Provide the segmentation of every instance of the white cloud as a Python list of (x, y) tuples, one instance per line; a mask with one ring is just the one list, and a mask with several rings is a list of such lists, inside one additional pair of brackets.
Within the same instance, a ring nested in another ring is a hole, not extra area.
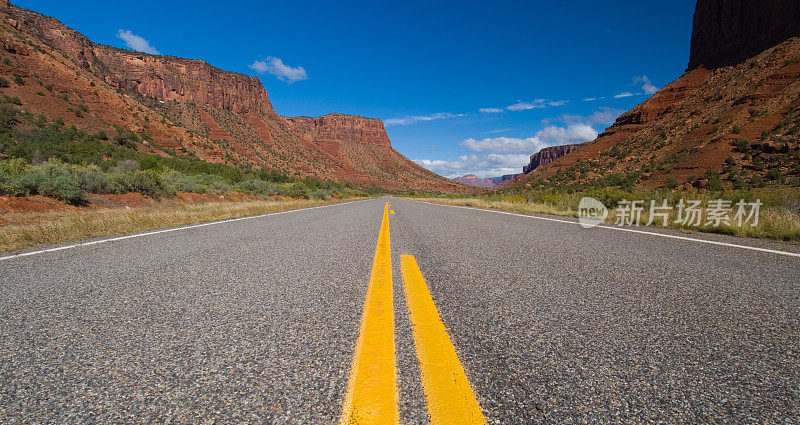
[(489, 134), (494, 134), (506, 132), (507, 132), (513, 129), (510, 128), (505, 128), (501, 129), (498, 129), (485, 132)]
[(584, 98), (583, 101), (588, 102), (590, 102), (598, 100), (599, 99), (592, 97), (588, 97), (590, 98)]
[(531, 155), (548, 146), (586, 142), (596, 138), (597, 132), (589, 125), (575, 123), (565, 127), (549, 126), (536, 133), (533, 137), (525, 138), (498, 137), (479, 140), (470, 138), (463, 141), (461, 145), (472, 151), (482, 154), (470, 154), (461, 156), (452, 160), (442, 160), (414, 159), (416, 163), (438, 174), (451, 178), (462, 176), (468, 174), (474, 174), (482, 178), (520, 173), (523, 166), (529, 164)]
[(129, 30), (118, 29), (117, 37), (123, 40), (128, 48), (137, 51), (155, 55), (159, 55), (160, 53), (156, 48), (150, 45), (149, 41), (140, 36), (134, 34)]
[(660, 89), (652, 84), (651, 80), (645, 75), (635, 78), (634, 84), (642, 84), (641, 88), (645, 94), (650, 95), (654, 94)]
[(480, 108), (479, 111), (483, 113), (499, 113), (503, 112), (503, 109), (499, 108)]
[(500, 137), (477, 140), (472, 138), (464, 140), (461, 145), (474, 152), (493, 152), (505, 154), (513, 154), (518, 153), (530, 155), (537, 152), (545, 147), (558, 145), (580, 143), (593, 140), (597, 137), (598, 133), (589, 125), (581, 123), (574, 123), (565, 127), (549, 126), (537, 132), (533, 137), (525, 138)]
[(530, 154), (496, 154), (481, 155), (471, 154), (459, 157), (453, 160), (441, 160), (415, 159), (414, 162), (436, 173), (449, 178), (453, 178), (469, 174), (474, 174), (481, 178), (501, 176), (502, 175), (520, 173), (523, 166), (529, 164), (530, 160)]
[(487, 138), (480, 140), (470, 138), (463, 141), (461, 145), (472, 151), (479, 152), (516, 153), (526, 153), (529, 155), (548, 145), (537, 137), (524, 138), (497, 137), (495, 138)]
[(290, 83), (308, 79), (306, 71), (303, 67), (292, 67), (283, 63), (282, 59), (274, 57), (268, 57), (264, 60), (260, 61), (254, 61), (249, 67), (259, 73), (269, 73), (281, 80)]
[(384, 120), (384, 124), (387, 126), (403, 125), (407, 125), (416, 123), (443, 119), (448, 119), (465, 116), (465, 114), (439, 113), (429, 114), (431, 115), (419, 116), (410, 116), (399, 118), (393, 118)]
[(550, 107), (557, 107), (565, 105), (570, 102), (565, 100), (551, 101), (544, 99), (536, 99), (532, 101), (517, 101), (517, 103), (508, 106), (504, 109), (511, 111), (520, 111), (543, 108)]
[(615, 99), (631, 97), (635, 95), (634, 94), (630, 92), (624, 92), (613, 96)]
[(527, 102), (519, 101), (516, 103), (506, 107), (507, 110), (512, 111), (518, 111), (529, 110), (539, 108), (543, 108), (547, 105), (544, 104), (545, 100), (543, 99), (538, 99), (531, 102)]
[(545, 142), (548, 146), (581, 143), (593, 140), (597, 137), (598, 133), (594, 128), (586, 124), (571, 124), (566, 127), (553, 126), (549, 126), (536, 133), (535, 137)]
[(625, 110), (606, 107), (602, 107), (588, 116), (564, 114), (559, 117), (559, 120), (569, 124), (570, 123), (583, 123), (591, 126), (596, 124), (605, 125), (613, 124), (620, 115), (625, 112)]

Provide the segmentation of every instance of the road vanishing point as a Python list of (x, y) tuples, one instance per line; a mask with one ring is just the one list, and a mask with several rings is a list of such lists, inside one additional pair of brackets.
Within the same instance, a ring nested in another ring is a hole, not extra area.
[(800, 247), (775, 242), (645, 228), (581, 227), (573, 219), (521, 215), (398, 199), (382, 198), (68, 244), (16, 254), (0, 254), (0, 423), (280, 423), (313, 424), (764, 423), (800, 423)]

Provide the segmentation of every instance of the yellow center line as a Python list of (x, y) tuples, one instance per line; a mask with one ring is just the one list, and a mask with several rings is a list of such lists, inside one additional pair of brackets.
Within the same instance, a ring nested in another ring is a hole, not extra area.
[(432, 425), (445, 424), (486, 424), (485, 419), (442, 321), (423, 276), (413, 256), (403, 255), (401, 259), (401, 269), (413, 330), (414, 338), (430, 417)]
[(398, 392), (396, 380), (392, 275), (390, 253), (389, 206), (388, 201), (384, 208), (383, 217), (377, 244), (360, 331), (344, 404), (340, 424), (395, 424), (399, 422), (398, 405)]

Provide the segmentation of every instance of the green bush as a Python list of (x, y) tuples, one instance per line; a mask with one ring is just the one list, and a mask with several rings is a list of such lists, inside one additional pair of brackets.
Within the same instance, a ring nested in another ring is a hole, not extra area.
[(114, 193), (118, 193), (137, 192), (155, 198), (172, 195), (175, 191), (164, 185), (159, 176), (151, 170), (138, 170), (130, 173), (120, 174), (112, 174), (110, 179)]
[(773, 181), (775, 181), (779, 183), (784, 183), (785, 179), (782, 172), (778, 169), (770, 169), (766, 174), (765, 176), (766, 180)]
[(2, 77), (0, 77), (0, 88), (6, 88), (10, 85), (8, 80)]
[(40, 187), (44, 186), (44, 181), (48, 178), (42, 173), (36, 172), (22, 174), (13, 179), (10, 180), (7, 190), (9, 194), (17, 196), (28, 196), (35, 195), (40, 193)]
[(74, 205), (79, 205), (85, 202), (85, 193), (82, 189), (77, 179), (71, 172), (70, 167), (56, 162), (39, 166), (33, 166), (21, 165), (19, 160), (12, 160), (0, 167), (0, 193), (16, 196), (29, 196), (39, 194), (56, 198)]
[(286, 195), (286, 190), (282, 185), (278, 183), (256, 179), (252, 179), (241, 182), (235, 186), (237, 189), (250, 194), (270, 196), (275, 195)]
[(121, 174), (130, 173), (135, 171), (139, 169), (139, 162), (134, 160), (130, 160), (126, 159), (127, 160), (122, 160), (118, 162), (116, 166), (113, 167), (111, 171), (112, 173)]
[(40, 186), (39, 191), (42, 195), (51, 196), (74, 205), (79, 205), (85, 202), (85, 193), (81, 188), (80, 183), (74, 176), (68, 175), (58, 175), (60, 176), (45, 179)]
[(765, 164), (763, 160), (758, 156), (754, 156), (752, 162), (753, 168), (757, 171), (763, 171), (765, 168)]
[(732, 142), (732, 143), (736, 148), (737, 151), (744, 153), (748, 152), (750, 149), (750, 145), (748, 141), (743, 139), (737, 139)]
[(17, 117), (18, 109), (8, 104), (0, 104), (0, 128), (10, 128), (14, 126), (18, 121)]
[(91, 193), (105, 194), (112, 192), (112, 186), (111, 181), (108, 176), (98, 167), (93, 165), (85, 168), (79, 168), (77, 171), (77, 176), (81, 189), (86, 192)]

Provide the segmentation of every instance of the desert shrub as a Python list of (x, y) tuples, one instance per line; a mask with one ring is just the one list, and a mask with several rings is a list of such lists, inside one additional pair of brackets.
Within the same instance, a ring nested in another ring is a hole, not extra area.
[(0, 128), (10, 128), (14, 126), (18, 121), (17, 116), (18, 112), (17, 108), (7, 104), (0, 104)]
[(6, 79), (2, 77), (0, 77), (0, 88), (5, 88), (9, 87), (9, 81)]
[(704, 174), (704, 178), (708, 179), (708, 184), (707, 189), (711, 191), (719, 191), (723, 189), (723, 184), (722, 180), (717, 172), (709, 170)]
[(13, 96), (13, 97), (5, 95), (2, 95), (2, 97), (0, 97), (0, 102), (4, 103), (8, 103), (16, 105), (22, 105), (22, 103), (19, 97)]
[(773, 181), (775, 181), (779, 183), (784, 183), (785, 179), (781, 170), (777, 169), (770, 169), (766, 174), (765, 176), (766, 180)]
[(22, 76), (16, 75), (15, 74), (14, 79), (15, 83), (20, 86), (25, 85), (25, 81)]
[(127, 160), (122, 160), (118, 162), (116, 166), (112, 168), (111, 173), (121, 174), (130, 173), (139, 170), (139, 162), (133, 160), (125, 159)]
[(156, 198), (173, 194), (172, 188), (164, 185), (158, 174), (150, 170), (137, 170), (137, 171), (121, 174), (112, 174), (110, 178), (112, 187), (115, 193), (120, 193), (137, 192), (147, 196)]
[(42, 195), (51, 196), (74, 205), (79, 205), (85, 202), (85, 192), (81, 189), (80, 182), (72, 175), (60, 175), (55, 177), (45, 178), (39, 187), (39, 191)]
[(257, 195), (263, 195), (267, 196), (274, 195), (284, 195), (285, 191), (282, 185), (278, 183), (259, 179), (251, 179), (239, 183), (236, 185), (236, 189), (245, 192)]
[(667, 180), (666, 185), (669, 189), (675, 189), (679, 186), (679, 182), (674, 178), (673, 177), (669, 177)]
[(5, 163), (0, 169), (0, 192), (7, 195), (20, 196), (27, 196), (39, 194), (53, 197), (75, 205), (81, 205), (85, 200), (85, 195), (76, 177), (72, 174), (69, 166), (56, 162), (45, 164), (41, 166), (32, 166), (24, 165), (18, 158)]
[(735, 147), (737, 151), (744, 153), (748, 152), (750, 149), (750, 145), (748, 141), (743, 139), (737, 139), (732, 142), (732, 143)]
[(99, 194), (111, 193), (112, 189), (111, 181), (108, 176), (99, 167), (91, 165), (93, 166), (83, 167), (78, 169), (76, 174), (82, 190), (89, 193), (101, 193)]
[(734, 125), (731, 130), (733, 134), (740, 134), (742, 130), (741, 126), (737, 125)]
[(19, 175), (14, 178), (9, 180), (8, 184), (5, 189), (7, 194), (18, 196), (27, 196), (39, 194), (39, 189), (47, 178), (42, 172), (28, 172)]
[(754, 156), (752, 161), (752, 165), (755, 170), (759, 171), (763, 171), (765, 168), (765, 164), (763, 160), (758, 156)]

